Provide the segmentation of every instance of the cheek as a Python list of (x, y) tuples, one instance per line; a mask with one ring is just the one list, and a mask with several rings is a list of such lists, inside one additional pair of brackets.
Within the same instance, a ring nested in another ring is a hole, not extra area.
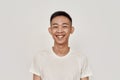
[(54, 28), (52, 31), (52, 34), (55, 34), (56, 32), (56, 30)]
[(70, 34), (70, 29), (65, 29), (64, 32), (65, 30), (66, 34)]

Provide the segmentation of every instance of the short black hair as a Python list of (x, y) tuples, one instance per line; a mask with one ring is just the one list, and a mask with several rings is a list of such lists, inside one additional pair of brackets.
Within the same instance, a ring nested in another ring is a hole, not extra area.
[(58, 16), (64, 16), (68, 18), (70, 21), (72, 25), (72, 19), (70, 15), (68, 13), (64, 11), (57, 11), (53, 13), (50, 18), (50, 22), (52, 22), (52, 19)]

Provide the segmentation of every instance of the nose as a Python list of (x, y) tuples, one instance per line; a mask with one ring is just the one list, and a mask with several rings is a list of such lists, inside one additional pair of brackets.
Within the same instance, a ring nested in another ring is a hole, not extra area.
[(58, 32), (62, 32), (63, 31), (62, 27), (59, 27), (57, 31)]

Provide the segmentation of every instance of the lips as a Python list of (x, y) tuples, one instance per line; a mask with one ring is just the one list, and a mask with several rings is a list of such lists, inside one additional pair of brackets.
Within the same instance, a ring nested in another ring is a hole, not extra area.
[(56, 36), (59, 40), (63, 39), (65, 35), (56, 35)]

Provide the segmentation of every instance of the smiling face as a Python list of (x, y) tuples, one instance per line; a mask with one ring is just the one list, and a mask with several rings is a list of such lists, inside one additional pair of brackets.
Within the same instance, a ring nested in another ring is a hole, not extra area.
[(49, 31), (53, 38), (54, 39), (54, 43), (57, 44), (61, 45), (66, 44), (68, 44), (69, 37), (72, 32), (73, 34), (74, 28), (72, 26), (71, 22), (67, 17), (63, 16), (58, 16), (54, 18), (53, 18), (51, 22), (51, 26), (49, 27)]

